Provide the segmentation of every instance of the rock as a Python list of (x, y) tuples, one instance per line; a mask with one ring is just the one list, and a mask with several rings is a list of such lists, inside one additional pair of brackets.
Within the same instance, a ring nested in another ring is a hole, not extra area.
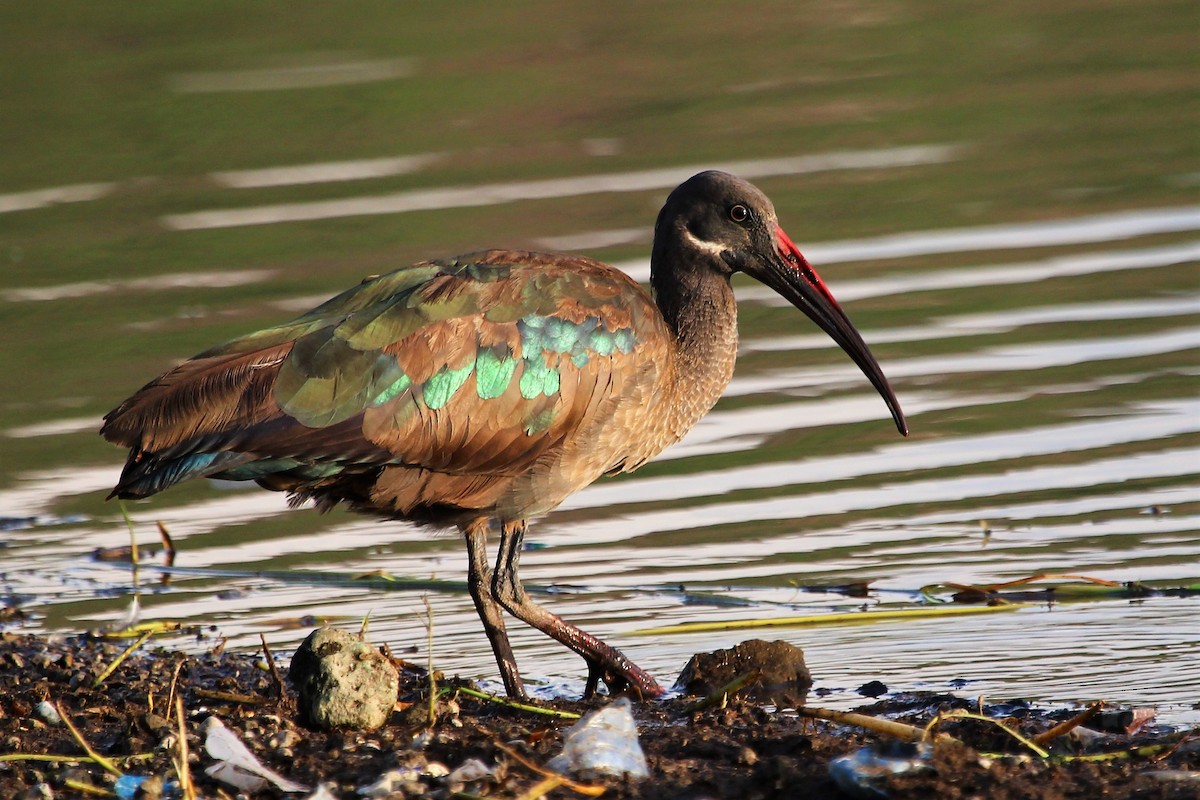
[(398, 696), (398, 672), (389, 660), (368, 643), (338, 629), (323, 627), (311, 633), (294, 654), (289, 671), (289, 678), (297, 690), (299, 718), (305, 724), (320, 728), (348, 728), (358, 730), (375, 730), (386, 723)]
[(768, 642), (757, 638), (740, 643), (733, 648), (694, 655), (682, 671), (675, 685), (690, 695), (707, 696), (716, 693), (736, 679), (756, 672), (758, 676), (737, 692), (757, 702), (772, 702), (778, 705), (794, 706), (803, 705), (812, 680), (801, 649), (784, 641)]

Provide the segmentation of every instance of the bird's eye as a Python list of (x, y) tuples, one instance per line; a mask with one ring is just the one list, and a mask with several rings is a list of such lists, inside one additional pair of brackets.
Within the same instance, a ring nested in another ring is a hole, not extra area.
[(730, 219), (736, 223), (743, 223), (749, 218), (750, 213), (746, 206), (739, 204), (735, 204), (729, 210)]

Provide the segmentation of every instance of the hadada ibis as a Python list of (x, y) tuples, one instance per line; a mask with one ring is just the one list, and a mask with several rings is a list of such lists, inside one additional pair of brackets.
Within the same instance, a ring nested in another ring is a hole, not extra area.
[[(343, 503), (353, 510), (434, 527), (458, 527), (468, 551), (468, 585), (509, 696), (523, 698), (525, 692), (505, 629), (504, 610), (577, 652), (588, 665), (587, 695), (603, 680), (609, 688), (651, 697), (663, 692), (656, 680), (617, 650), (531, 601), (517, 572), (527, 523), (603, 475), (632, 471), (684, 436), (717, 401), (733, 374), (738, 337), (732, 275), (741, 271), (766, 284), (811, 318), (851, 357), (882, 396), (901, 434), (908, 433), (903, 412), (878, 363), (825, 284), (778, 224), (773, 205), (758, 188), (730, 174), (710, 170), (696, 175), (671, 192), (655, 223), (650, 292), (612, 266), (578, 255), (496, 250), (420, 263), (366, 280), (297, 318), (207, 350), (153, 380), (105, 417), (101, 434), (131, 451), (112, 497), (141, 499), (192, 477), (251, 480), (324, 510)], [(493, 568), (485, 548), (490, 534), (500, 538)]]

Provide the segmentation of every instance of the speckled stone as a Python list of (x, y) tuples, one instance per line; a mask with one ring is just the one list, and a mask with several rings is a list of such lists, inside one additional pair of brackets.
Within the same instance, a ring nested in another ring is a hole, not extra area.
[(299, 715), (302, 723), (319, 728), (345, 728), (359, 730), (374, 730), (386, 724), (398, 696), (398, 672), (388, 659), (370, 644), (342, 630), (324, 627), (312, 632), (297, 650), (289, 667), (289, 678), (297, 690)]

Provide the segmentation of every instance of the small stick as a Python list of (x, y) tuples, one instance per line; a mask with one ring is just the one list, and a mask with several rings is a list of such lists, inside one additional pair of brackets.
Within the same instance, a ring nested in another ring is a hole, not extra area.
[(179, 759), (175, 766), (180, 788), (185, 800), (196, 800), (196, 794), (195, 787), (191, 779), (188, 748), (182, 698), (176, 697), (175, 704), (178, 732)]
[(66, 763), (77, 764), (91, 761), (90, 757), (66, 756), (38, 754), (14, 753), (0, 755), (0, 763), (9, 762), (28, 761), (58, 763)]
[(55, 708), (64, 723), (75, 740), (84, 750), (91, 759), (105, 770), (118, 777), (125, 775), (114, 763), (98, 753), (90, 746), (72, 722), (60, 704), (55, 703)]
[(1188, 731), (1165, 752), (1160, 755), (1155, 756), (1150, 759), (1153, 762), (1169, 757), (1184, 744), (1191, 740), (1197, 734), (1197, 729), (1193, 729)]
[(943, 719), (971, 719), (991, 724), (1001, 729), (1042, 758), (1047, 758), (1051, 754), (1042, 747), (1014, 729), (1005, 725), (1000, 721), (987, 716), (965, 711), (952, 711), (938, 715), (927, 725), (928, 729), (935, 728)]
[(427, 641), (429, 693), (428, 723), (431, 728), (436, 722), (437, 714), (437, 683), (434, 668), (433, 646), (434, 642), (434, 628), (432, 607), (426, 594), (421, 597), (427, 613), (426, 625), (427, 629)]
[[(0, 754), (0, 763), (26, 761), (73, 764), (80, 764), (93, 761), (92, 757), (40, 754), (14, 753), (12, 754)], [(119, 757), (123, 761), (134, 761), (151, 760), (158, 754), (152, 752), (135, 754)]]
[(517, 800), (539, 800), (551, 791), (559, 787), (564, 785), (562, 776), (556, 774), (555, 776), (547, 777), (518, 797)]
[(89, 795), (103, 797), (116, 797), (115, 793), (104, 788), (95, 786), (92, 784), (73, 779), (65, 779), (64, 786), (81, 792)]
[(138, 623), (117, 631), (107, 631), (99, 635), (106, 639), (127, 639), (148, 632), (152, 634), (174, 632), (182, 629), (183, 623), (175, 621), (158, 620)]
[(285, 697), (285, 688), (264, 634), (260, 633), (260, 638), (265, 658), (279, 697), (281, 698)]
[(176, 664), (169, 687), (169, 692), (166, 707), (166, 714), (170, 714), (170, 709), (174, 706), (177, 681), (179, 674), (185, 662), (181, 661)]
[(518, 710), (549, 716), (572, 720), (577, 720), (582, 717), (579, 713), (543, 708), (498, 697), (498, 696), (467, 687), (457, 687), (455, 691), (486, 701)]
[(605, 793), (606, 787), (602, 786), (578, 783), (558, 773), (542, 768), (531, 762), (512, 749), (497, 740), (492, 743), (500, 750), (531, 771), (546, 778), (561, 780), (560, 785), (578, 793), (591, 797), (597, 797)]
[(132, 644), (116, 657), (113, 661), (92, 683), (92, 688), (98, 688), (117, 668), (132, 652), (138, 648), (148, 640), (152, 634), (152, 631), (147, 630)]
[(1062, 722), (1041, 733), (1031, 737), (1031, 741), (1040, 746), (1044, 746), (1054, 739), (1065, 734), (1094, 718), (1103, 706), (1103, 701), (1093, 704), (1076, 716)]
[(1173, 748), (1178, 747), (1178, 742), (1146, 745), (1124, 750), (1091, 754), (1059, 756), (1060, 760), (1074, 762), (1104, 762), (1136, 758), (1144, 758), (1153, 759), (1162, 757)]
[(988, 591), (1045, 580), (1074, 580), (1114, 588), (1118, 588), (1123, 585), (1119, 582), (1089, 576), (1063, 573), (1039, 573), (1027, 577), (1004, 582), (995, 583), (973, 588), (982, 588)]
[[(928, 731), (911, 725), (853, 712), (843, 712), (824, 708), (802, 707), (797, 709), (799, 716), (827, 720), (868, 729), (881, 734), (907, 741), (920, 742), (927, 737)], [(960, 743), (956, 738), (944, 733), (938, 733), (933, 739), (938, 742)]]
[(130, 557), (135, 577), (135, 588), (137, 582), (136, 580), (137, 568), (139, 564), (139, 555), (135, 532), (135, 527), (125, 503), (122, 499), (119, 503), (120, 510), (129, 530), (131, 545)]
[(169, 559), (173, 560), (176, 553), (176, 549), (167, 528), (162, 521), (158, 521), (156, 524), (166, 553)]
[(685, 711), (689, 713), (705, 709), (719, 704), (723, 708), (728, 701), (728, 697), (735, 694), (757, 679), (761, 678), (762, 674), (758, 669), (739, 676), (724, 686), (686, 707)]
[(195, 688), (193, 691), (195, 695), (206, 699), (223, 701), (247, 705), (261, 705), (264, 701), (260, 698), (244, 694), (199, 688)]

